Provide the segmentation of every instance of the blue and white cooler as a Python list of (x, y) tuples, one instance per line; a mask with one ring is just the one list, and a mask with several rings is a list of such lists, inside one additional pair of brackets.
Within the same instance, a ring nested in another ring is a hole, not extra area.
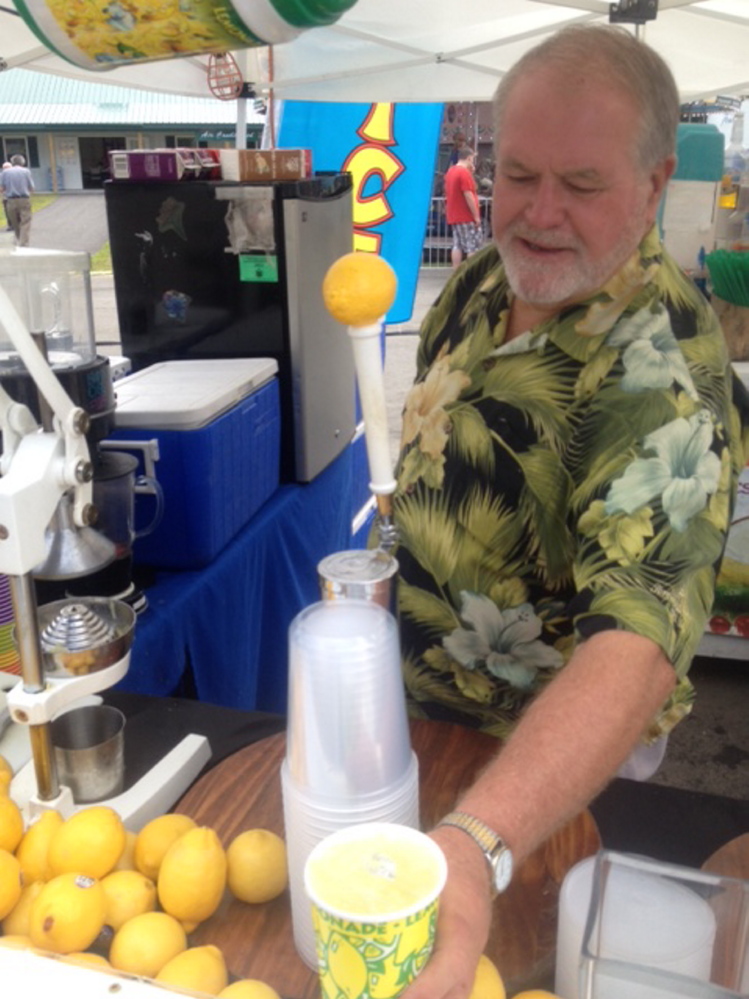
[[(156, 530), (134, 542), (133, 554), (135, 563), (170, 569), (198, 569), (210, 563), (244, 526), (279, 486), (280, 420), (277, 360), (266, 358), (233, 358), (227, 359), (164, 361), (138, 371), (116, 382), (115, 430), (108, 440), (119, 450), (158, 456), (152, 467), (163, 491), (164, 513)], [(149, 516), (150, 497), (139, 497), (136, 524)]]

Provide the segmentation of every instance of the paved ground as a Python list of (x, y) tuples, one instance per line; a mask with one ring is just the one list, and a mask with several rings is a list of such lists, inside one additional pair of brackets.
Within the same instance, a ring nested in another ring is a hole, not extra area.
[[(746, 710), (749, 670), (746, 663), (701, 658), (696, 661), (692, 674), (698, 693), (697, 705), (692, 715), (678, 727), (671, 740), (666, 760), (654, 782), (746, 799), (749, 764), (749, 722)], [(99, 192), (63, 195), (56, 202), (34, 215), (30, 244), (37, 247), (97, 252), (108, 238), (103, 194)], [(413, 377), (418, 324), (450, 273), (446, 268), (425, 269), (421, 271), (412, 320), (388, 328), (385, 375), (393, 454), (397, 451), (402, 403)], [(92, 279), (96, 335), (101, 353), (119, 354), (119, 333), (112, 275), (94, 275)]]

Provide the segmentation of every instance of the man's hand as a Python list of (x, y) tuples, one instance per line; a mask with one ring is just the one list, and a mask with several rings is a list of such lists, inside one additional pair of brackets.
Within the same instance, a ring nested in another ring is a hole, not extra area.
[(430, 834), (444, 851), (448, 864), (448, 878), (440, 899), (436, 941), (433, 953), (427, 965), (403, 995), (403, 999), (466, 999), (470, 995), (479, 959), (488, 941), (492, 912), (489, 870), (485, 859), (477, 845), (460, 830), (441, 826)]

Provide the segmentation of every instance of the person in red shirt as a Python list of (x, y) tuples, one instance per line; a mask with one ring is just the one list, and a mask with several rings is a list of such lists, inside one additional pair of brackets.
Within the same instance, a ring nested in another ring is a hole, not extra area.
[(453, 230), (453, 244), (451, 252), (451, 261), (454, 268), (459, 266), (464, 256), (468, 257), (482, 246), (483, 238), (477, 191), (474, 175), (474, 165), (475, 155), (471, 147), (462, 147), (458, 152), (458, 161), (445, 173), (446, 220)]

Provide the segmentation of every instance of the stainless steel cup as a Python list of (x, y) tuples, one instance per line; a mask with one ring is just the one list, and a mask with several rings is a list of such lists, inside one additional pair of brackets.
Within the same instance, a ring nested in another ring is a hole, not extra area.
[(88, 705), (67, 711), (51, 722), (51, 735), (60, 784), (70, 787), (76, 803), (86, 803), (104, 800), (122, 792), (124, 783), (124, 734), (125, 716), (120, 710), (107, 705)]
[(321, 560), (317, 567), (322, 599), (327, 600), (352, 599), (370, 600), (381, 605), (387, 610), (394, 611), (395, 601), (395, 588), (398, 563), (394, 557), (378, 549), (371, 550), (350, 550), (334, 553)]

